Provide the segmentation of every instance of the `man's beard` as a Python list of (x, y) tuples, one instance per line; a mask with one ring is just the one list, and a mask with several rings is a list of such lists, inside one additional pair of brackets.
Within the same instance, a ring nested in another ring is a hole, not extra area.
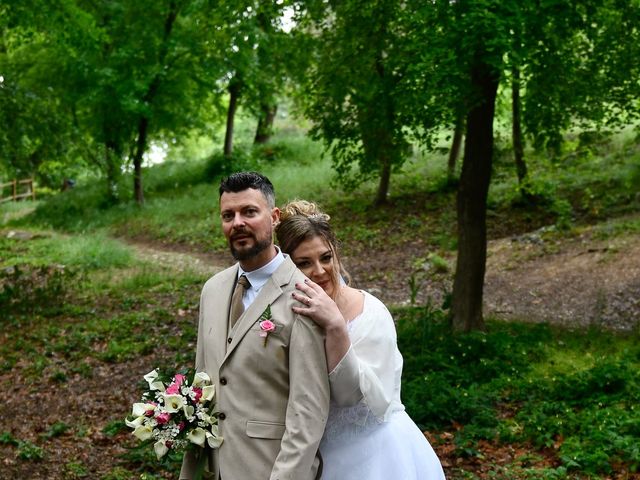
[(267, 238), (259, 242), (256, 238), (256, 243), (250, 248), (246, 250), (239, 251), (234, 248), (232, 243), (230, 243), (230, 249), (233, 256), (235, 260), (241, 261), (248, 260), (254, 258), (271, 246), (272, 242), (269, 238)]

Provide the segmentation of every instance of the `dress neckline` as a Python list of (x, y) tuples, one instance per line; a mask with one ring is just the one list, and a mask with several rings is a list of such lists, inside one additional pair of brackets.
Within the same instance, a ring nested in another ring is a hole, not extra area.
[(362, 317), (364, 313), (365, 309), (365, 304), (367, 299), (366, 292), (362, 290), (358, 290), (363, 296), (363, 302), (361, 311), (354, 317), (351, 320), (347, 321), (347, 327), (348, 331), (352, 331), (351, 330), (358, 319)]

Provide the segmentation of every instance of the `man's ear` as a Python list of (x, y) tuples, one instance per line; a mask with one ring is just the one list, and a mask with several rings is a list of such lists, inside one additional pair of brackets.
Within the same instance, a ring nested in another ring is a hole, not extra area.
[(271, 212), (272, 223), (274, 226), (278, 224), (280, 221), (280, 212), (279, 208), (275, 207), (274, 207)]

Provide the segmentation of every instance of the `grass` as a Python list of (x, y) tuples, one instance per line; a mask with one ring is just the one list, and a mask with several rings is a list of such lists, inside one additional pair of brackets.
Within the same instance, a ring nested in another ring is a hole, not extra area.
[(33, 234), (34, 238), (27, 241), (4, 236), (0, 237), (0, 251), (2, 255), (0, 259), (0, 266), (27, 264), (35, 266), (42, 265), (60, 264), (82, 270), (98, 270), (113, 267), (124, 267), (129, 265), (134, 261), (130, 250), (120, 242), (107, 236), (102, 232), (97, 232), (81, 236), (73, 236), (61, 235), (54, 232), (45, 232), (41, 231)]
[(397, 311), (400, 347), (405, 357), (403, 400), (411, 416), (425, 428), (438, 431), (456, 426), (455, 441), (462, 456), (477, 456), (479, 441), (490, 441), (511, 444), (531, 444), (536, 449), (553, 449), (558, 457), (558, 469), (590, 475), (611, 474), (621, 465), (628, 465), (632, 472), (640, 469), (639, 430), (640, 420), (640, 348), (637, 335), (623, 337), (597, 330), (587, 332), (567, 331), (543, 325), (491, 322), (487, 333), (451, 336), (441, 312), (417, 308)]

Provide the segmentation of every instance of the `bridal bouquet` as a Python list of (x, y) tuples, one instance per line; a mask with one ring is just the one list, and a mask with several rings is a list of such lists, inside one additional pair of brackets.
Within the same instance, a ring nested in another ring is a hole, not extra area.
[(197, 372), (190, 380), (186, 375), (177, 374), (165, 382), (156, 369), (143, 376), (148, 385), (140, 403), (134, 403), (132, 414), (125, 419), (126, 426), (134, 429), (133, 433), (140, 441), (153, 443), (155, 454), (159, 460), (170, 451), (183, 451), (191, 445), (203, 447), (207, 444), (212, 448), (218, 448), (223, 440), (218, 434), (217, 415), (213, 412), (214, 406), (215, 388), (206, 372)]

